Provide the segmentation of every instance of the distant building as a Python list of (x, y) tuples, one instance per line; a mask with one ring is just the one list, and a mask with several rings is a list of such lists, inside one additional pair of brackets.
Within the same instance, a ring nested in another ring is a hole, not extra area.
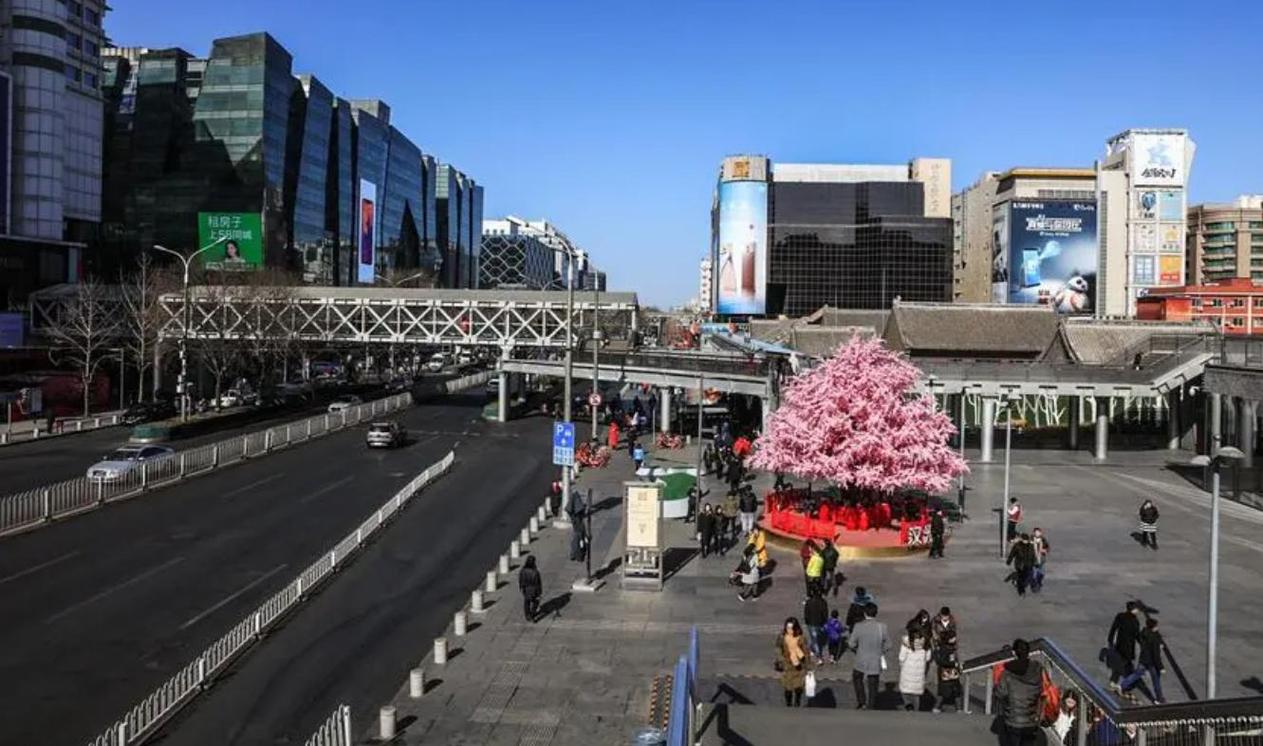
[(1188, 209), (1186, 260), (1189, 283), (1193, 285), (1219, 282), (1234, 278), (1246, 278), (1263, 281), (1263, 195), (1242, 195), (1231, 203), (1191, 205)]
[(483, 289), (508, 288), (547, 289), (551, 287), (553, 280), (553, 252), (537, 235), (519, 230), (522, 224), (511, 218), (504, 220), (492, 220), (483, 222), (479, 285)]
[(576, 288), (585, 287), (585, 275), (590, 267), (588, 254), (575, 243), (553, 223), (545, 219), (531, 221), (515, 216), (510, 215), (500, 219), (482, 221), (484, 235), (528, 235), (534, 237), (550, 251), (553, 270), (552, 289), (565, 289), (571, 255), (577, 256), (574, 266)]
[(1263, 334), (1263, 282), (1241, 277), (1235, 277), (1216, 282), (1181, 287), (1153, 289), (1137, 300), (1137, 319), (1184, 322), (1193, 321), (1209, 322), (1225, 335), (1248, 335)]
[(709, 256), (702, 259), (699, 266), (700, 272), (699, 292), (697, 298), (699, 308), (710, 308), (712, 303), (713, 287), (712, 259)]
[(896, 298), (912, 301), (949, 301), (952, 295), (951, 161), (921, 158), (902, 165), (808, 164), (774, 163), (765, 156), (735, 156), (723, 160), (712, 208), (712, 236), (713, 310), (724, 316), (803, 315), (825, 305), (853, 308), (889, 308)]
[(103, 104), (101, 89), (101, 49), (105, 42), (102, 20), (109, 7), (101, 0), (0, 2), (0, 254), (0, 311), (21, 307), (30, 292), (46, 285), (75, 281), (94, 260), (87, 249), (97, 238), (101, 219)]

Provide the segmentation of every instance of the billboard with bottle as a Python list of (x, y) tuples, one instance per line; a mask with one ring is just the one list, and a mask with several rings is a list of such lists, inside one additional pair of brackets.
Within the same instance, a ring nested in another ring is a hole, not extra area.
[(1096, 203), (1092, 201), (1039, 200), (1035, 201), (1015, 201), (1009, 204), (1008, 229), (1008, 303), (1052, 305), (1060, 313), (1091, 313), (1095, 297), (1098, 256)]
[(764, 182), (746, 181), (720, 182), (719, 189), (719, 215), (717, 255), (714, 262), (716, 281), (716, 312), (720, 314), (757, 315), (766, 312), (767, 229), (768, 185)]

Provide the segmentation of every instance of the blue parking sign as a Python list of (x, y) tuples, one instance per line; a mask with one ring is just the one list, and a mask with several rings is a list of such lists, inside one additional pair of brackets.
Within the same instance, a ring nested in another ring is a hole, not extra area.
[(563, 466), (574, 466), (575, 429), (573, 423), (558, 422), (554, 424), (553, 437), (553, 464)]

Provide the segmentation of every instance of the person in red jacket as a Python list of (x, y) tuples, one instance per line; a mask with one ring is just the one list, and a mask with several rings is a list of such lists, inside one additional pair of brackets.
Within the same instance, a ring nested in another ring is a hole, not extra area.
[(620, 431), (616, 419), (611, 418), (608, 433), (608, 446), (612, 452), (613, 451), (617, 450), (620, 437)]
[(734, 455), (739, 459), (743, 459), (751, 453), (752, 449), (752, 442), (744, 435), (740, 435), (734, 442), (732, 449)]

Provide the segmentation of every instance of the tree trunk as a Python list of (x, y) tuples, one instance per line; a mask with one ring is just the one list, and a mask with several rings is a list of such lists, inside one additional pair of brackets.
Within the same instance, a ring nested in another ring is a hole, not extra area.
[(82, 377), (83, 382), (82, 386), (83, 400), (83, 409), (82, 413), (85, 418), (90, 414), (90, 377), (86, 376)]

